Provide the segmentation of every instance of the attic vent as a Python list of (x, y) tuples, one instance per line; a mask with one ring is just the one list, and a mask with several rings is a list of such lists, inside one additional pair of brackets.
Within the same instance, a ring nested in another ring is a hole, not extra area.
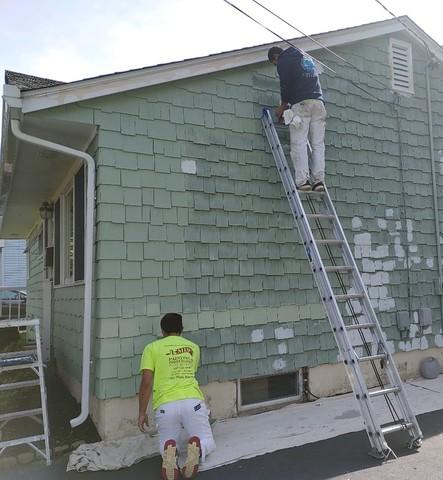
[(390, 39), (390, 50), (392, 73), (392, 88), (399, 92), (412, 94), (414, 93), (413, 82), (412, 55), (411, 44), (394, 39)]

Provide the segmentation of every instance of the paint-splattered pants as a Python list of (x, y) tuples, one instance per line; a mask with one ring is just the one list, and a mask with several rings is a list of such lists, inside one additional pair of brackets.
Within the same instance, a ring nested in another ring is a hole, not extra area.
[(159, 435), (159, 446), (160, 452), (163, 452), (165, 442), (171, 439), (175, 440), (179, 451), (186, 445), (189, 438), (195, 436), (199, 437), (201, 445), (202, 453), (201, 461), (204, 461), (205, 457), (215, 449), (215, 444), (211, 427), (209, 423), (209, 413), (204, 401), (197, 399), (184, 399), (163, 404), (158, 407), (155, 413), (155, 418)]
[[(295, 181), (297, 186), (301, 186), (311, 179), (312, 184), (319, 181), (324, 181), (325, 163), (325, 148), (324, 144), (326, 112), (325, 106), (321, 100), (305, 100), (292, 106), (291, 109), (293, 111), (295, 120), (289, 124), (290, 141), (290, 155), (294, 166), (295, 174)], [(312, 149), (310, 166), (309, 163), (307, 144), (308, 138)]]

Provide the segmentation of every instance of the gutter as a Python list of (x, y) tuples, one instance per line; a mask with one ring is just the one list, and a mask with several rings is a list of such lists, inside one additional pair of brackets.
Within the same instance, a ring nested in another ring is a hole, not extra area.
[(89, 413), (90, 380), (91, 358), (91, 340), (92, 318), (92, 286), (93, 252), (94, 203), (95, 173), (95, 163), (93, 158), (85, 152), (23, 133), (19, 120), (11, 120), (11, 130), (13, 134), (17, 139), (46, 149), (78, 158), (84, 161), (87, 168), (87, 188), (86, 211), (85, 246), (85, 281), (84, 304), (83, 345), (82, 378), (81, 409), (80, 415), (70, 421), (71, 427), (76, 427), (82, 424), (87, 418)]

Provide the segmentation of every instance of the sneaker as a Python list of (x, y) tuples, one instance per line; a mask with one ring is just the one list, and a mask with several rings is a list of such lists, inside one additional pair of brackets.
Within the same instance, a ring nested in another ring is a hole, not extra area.
[(312, 189), (311, 185), (308, 180), (305, 183), (299, 186), (297, 186), (297, 190), (302, 191), (311, 191)]
[(179, 476), (179, 470), (177, 464), (177, 449), (176, 442), (172, 439), (165, 442), (164, 448), (162, 468), (162, 480), (178, 480)]
[(182, 474), (183, 478), (188, 479), (192, 479), (197, 475), (199, 467), (201, 454), (201, 448), (200, 439), (195, 436), (190, 438), (188, 442), (187, 453), (187, 459), (185, 464), (182, 470)]
[(324, 192), (325, 190), (325, 186), (323, 182), (320, 181), (313, 184), (315, 185), (312, 186), (312, 190), (316, 192)]

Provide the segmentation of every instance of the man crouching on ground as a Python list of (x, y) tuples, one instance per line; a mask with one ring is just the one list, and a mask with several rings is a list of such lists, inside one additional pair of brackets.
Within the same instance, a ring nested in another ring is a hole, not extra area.
[(177, 463), (179, 438), (183, 428), (187, 436), (187, 460), (181, 471), (184, 479), (192, 479), (197, 473), (201, 459), (213, 451), (215, 447), (204, 398), (195, 376), (199, 364), (200, 354), (199, 346), (181, 336), (183, 330), (182, 315), (175, 313), (167, 313), (160, 321), (163, 338), (146, 345), (142, 356), (140, 369), (142, 377), (139, 392), (139, 412), (138, 427), (143, 433), (148, 423), (147, 408), (152, 390), (156, 424), (159, 434), (159, 444), (163, 459), (162, 476), (163, 480), (177, 480), (179, 475)]

